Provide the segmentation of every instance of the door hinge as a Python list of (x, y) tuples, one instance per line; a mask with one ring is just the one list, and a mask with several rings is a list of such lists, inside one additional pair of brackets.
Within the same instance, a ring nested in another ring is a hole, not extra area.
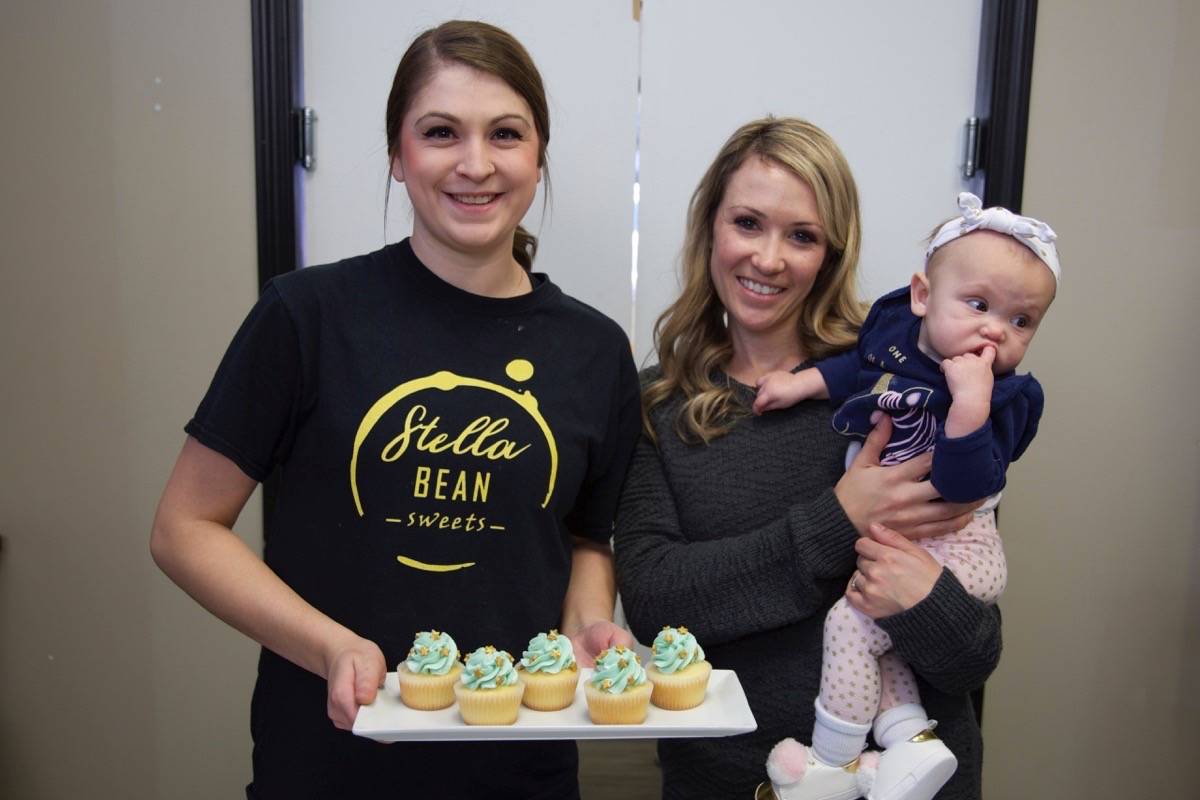
[(965, 139), (963, 169), (963, 176), (968, 179), (974, 176), (978, 167), (979, 153), (979, 119), (973, 116), (966, 119), (965, 126)]
[(315, 123), (317, 118), (314, 109), (310, 107), (302, 107), (294, 110), (293, 114), (296, 120), (298, 161), (304, 169), (309, 171), (313, 170), (315, 163)]

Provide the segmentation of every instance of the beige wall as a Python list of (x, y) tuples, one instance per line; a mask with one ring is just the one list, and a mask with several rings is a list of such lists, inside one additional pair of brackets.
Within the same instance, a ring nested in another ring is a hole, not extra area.
[[(154, 569), (145, 549), (150, 518), (187, 418), (256, 290), (249, 13), (246, 4), (151, 0), (8, 2), (0, 29), (3, 177), (0, 192), (0, 368), (4, 384), (0, 434), (0, 797), (236, 798), (249, 773), (247, 719), (255, 647), (198, 608)], [(1190, 407), (1200, 385), (1188, 364), (1200, 333), (1193, 307), (1200, 298), (1200, 163), (1192, 144), (1199, 129), (1200, 14), (1193, 3), (1096, 3), (1082, 17), (1074, 3), (1041, 3), (1024, 210), (1049, 217), (1062, 236), (1065, 286), (1029, 360), (1050, 395), (1042, 434), (1014, 471), (1003, 518), (1013, 577), (1004, 607), (1007, 651), (987, 695), (985, 784), (989, 798), (1190, 796), (1195, 786), (1175, 765), (1200, 751), (1197, 697), (1187, 679), (1200, 675), (1199, 415)], [(246, 538), (258, 540), (256, 503), (243, 516)]]
[(985, 711), (985, 789), (990, 798), (1096, 798), (1197, 797), (1194, 759), (1200, 752), (1200, 694), (1200, 523), (1196, 495), (1200, 480), (1200, 380), (1192, 358), (1199, 343), (1200, 161), (1195, 148), (1200, 125), (1200, 6), (1193, 2), (1110, 0), (1082, 5), (1052, 0), (1039, 4), (1024, 202), (1026, 212), (1047, 217), (1060, 235), (1064, 285), (1027, 361), (1047, 388), (1047, 412), (1031, 452), (1013, 468), (1002, 516), (1011, 581), (1002, 603), (1006, 651), (988, 690)]
[[(5, 104), (0, 132), (0, 382), (0, 536), (0, 798), (237, 798), (249, 774), (248, 700), (257, 648), (203, 611), (159, 573), (148, 556), (148, 531), (155, 503), (183, 435), (181, 430), (256, 289), (250, 15), (246, 2), (197, 3), (186, 0), (111, 0), (107, 2), (9, 0), (0, 16), (0, 96)], [(258, 501), (243, 516), (246, 535), (258, 538)]]

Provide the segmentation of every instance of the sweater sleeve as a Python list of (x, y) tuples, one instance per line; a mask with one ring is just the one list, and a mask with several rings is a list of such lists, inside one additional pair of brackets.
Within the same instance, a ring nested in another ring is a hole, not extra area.
[(840, 582), (854, 569), (856, 532), (830, 488), (821, 492), (810, 502), (790, 506), (784, 516), (760, 528), (715, 541), (690, 541), (682, 529), (659, 450), (643, 435), (635, 450), (618, 511), (614, 547), (621, 600), (632, 631), (640, 641), (649, 642), (666, 621), (685, 622), (704, 643), (719, 644), (789, 624), (822, 612), (830, 581)]
[(1031, 378), (1020, 382), (1018, 389), (999, 399), (994, 397), (991, 416), (983, 426), (966, 436), (950, 438), (940, 431), (934, 450), (931, 480), (943, 498), (952, 502), (969, 502), (985, 498), (1002, 490), (1006, 482), (1006, 474), (1009, 464), (1023, 453), (1036, 432), (1042, 407), (1042, 392), (1039, 384)]
[(830, 401), (835, 405), (839, 405), (858, 389), (858, 376), (860, 360), (857, 348), (815, 362), (814, 366), (821, 374), (826, 384)]
[(892, 639), (895, 652), (938, 691), (949, 694), (965, 694), (981, 687), (998, 664), (1002, 647), (1000, 610), (994, 605), (988, 605), (970, 595), (949, 569), (944, 568), (929, 595), (910, 609), (876, 621)]
[(933, 465), (930, 478), (941, 497), (950, 502), (969, 502), (985, 498), (1002, 490), (1005, 484), (1005, 476), (1009, 458), (1004, 446), (994, 435), (993, 421), (989, 420), (981, 427), (965, 436), (950, 438), (940, 431), (933, 452)]

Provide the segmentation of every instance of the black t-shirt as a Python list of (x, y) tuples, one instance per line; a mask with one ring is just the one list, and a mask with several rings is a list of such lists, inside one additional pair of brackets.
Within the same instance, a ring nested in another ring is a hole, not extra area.
[[(407, 241), (333, 265), (305, 269), (273, 279), (235, 337), (186, 432), (260, 481), (279, 465), (280, 486), (265, 544), (265, 562), (313, 606), (380, 645), (390, 670), (401, 660), (418, 629), (449, 631), (464, 652), (488, 643), (518, 654), (533, 634), (558, 626), (571, 563), (571, 533), (607, 543), (624, 473), (640, 424), (637, 377), (627, 339), (617, 324), (535, 275), (533, 292), (507, 300), (475, 296), (443, 282), (416, 259)], [(473, 784), (512, 797), (537, 797), (568, 773), (574, 791), (574, 746), (558, 742), (508, 746), (500, 762), (481, 754), (489, 745), (378, 745), (335, 730), (325, 714), (325, 682), (264, 649), (252, 709), (256, 796), (338, 796), (352, 779), (382, 790), (400, 779), (416, 797), (421, 775), (465, 794)], [(531, 775), (508, 788), (504, 782), (524, 772)]]

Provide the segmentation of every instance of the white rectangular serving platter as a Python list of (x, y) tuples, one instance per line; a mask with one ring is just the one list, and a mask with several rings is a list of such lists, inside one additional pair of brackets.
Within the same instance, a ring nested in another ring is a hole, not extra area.
[(355, 734), (383, 742), (415, 740), (428, 741), (594, 739), (630, 739), (726, 736), (753, 731), (757, 726), (738, 678), (732, 670), (713, 670), (704, 702), (698, 707), (683, 711), (669, 711), (650, 705), (645, 723), (637, 725), (595, 725), (589, 719), (583, 688), (592, 671), (584, 667), (573, 705), (559, 711), (543, 712), (521, 707), (515, 724), (508, 726), (477, 726), (464, 723), (456, 705), (436, 711), (422, 711), (409, 708), (401, 702), (395, 673), (387, 673), (384, 687), (371, 705), (361, 707), (352, 728)]

